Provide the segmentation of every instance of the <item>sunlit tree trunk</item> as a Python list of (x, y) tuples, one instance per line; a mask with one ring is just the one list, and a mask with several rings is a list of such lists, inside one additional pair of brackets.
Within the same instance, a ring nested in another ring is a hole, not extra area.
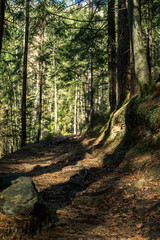
[(130, 68), (130, 43), (129, 34), (128, 17), (127, 13), (126, 0), (119, 0), (118, 3), (118, 41), (117, 60), (117, 72), (118, 92), (118, 103), (122, 103), (125, 99), (127, 95), (127, 94), (130, 90), (130, 78), (129, 74)]
[(129, 20), (130, 34), (133, 52), (134, 57), (135, 71), (137, 81), (139, 89), (139, 93), (141, 97), (148, 94), (153, 88), (153, 81), (152, 81), (148, 66), (147, 59), (145, 52), (145, 50), (143, 44), (141, 28), (140, 20), (140, 16), (138, 0), (128, 0), (128, 12)]
[(25, 21), (24, 36), (23, 53), (23, 84), (22, 101), (22, 129), (21, 144), (22, 146), (25, 145), (26, 141), (26, 94), (27, 76), (27, 68), (28, 50), (28, 44), (29, 26), (29, 0), (26, 0), (25, 3)]
[[(87, 122), (91, 122), (91, 126), (93, 123), (93, 61), (92, 57), (93, 59), (92, 48), (92, 30), (91, 31), (91, 39), (89, 43), (90, 47), (89, 46), (88, 59), (88, 65), (89, 63), (88, 68), (88, 105), (87, 118)], [(89, 20), (92, 20), (93, 16), (93, 0), (89, 0)], [(90, 23), (91, 27), (91, 30), (93, 26), (93, 23)]]
[[(36, 125), (37, 113), (38, 107), (39, 93), (38, 95), (39, 91), (40, 79), (40, 64), (38, 60), (37, 66), (36, 81), (36, 89), (35, 94), (36, 96), (34, 104), (33, 114), (32, 125), (34, 129)], [(39, 56), (38, 57), (39, 59)], [(34, 133), (35, 135), (35, 132)]]
[(42, 72), (41, 65), (41, 56), (42, 40), (42, 22), (40, 22), (40, 24), (38, 32), (38, 59), (37, 66), (36, 83), (36, 93), (35, 91), (36, 98), (34, 104), (34, 110), (32, 123), (34, 131), (33, 132), (34, 137), (36, 134), (35, 130), (36, 128), (38, 111), (39, 99), (40, 84), (41, 78), (41, 73), (42, 75), (41, 70)]
[(40, 43), (39, 49), (40, 47), (40, 54), (39, 65), (40, 63), (39, 68), (40, 77), (39, 90), (39, 105), (38, 110), (39, 108), (38, 113), (38, 129), (37, 142), (39, 142), (42, 134), (42, 105), (43, 107), (42, 102), (43, 86), (44, 78), (43, 80), (44, 76), (45, 63), (41, 56), (43, 55), (43, 54), (42, 50), (43, 52), (44, 38), (44, 31), (45, 29), (44, 22), (42, 19), (41, 30), (41, 35), (39, 45)]
[(81, 122), (84, 123), (84, 115), (83, 102), (83, 86), (81, 85), (80, 99), (81, 113)]
[(87, 118), (87, 122), (91, 122), (92, 121), (93, 107), (93, 65), (92, 58), (92, 54), (90, 51), (89, 56), (89, 61), (88, 76), (88, 105)]
[(75, 100), (74, 113), (74, 133), (76, 136), (77, 132), (77, 99), (78, 95), (77, 97), (78, 93), (77, 84), (76, 82), (75, 95)]
[(152, 36), (152, 17), (153, 19), (152, 8), (153, 0), (148, 0), (148, 49), (147, 49), (148, 65), (150, 73), (151, 75), (152, 60), (152, 41), (153, 43)]
[(16, 150), (17, 150), (19, 146), (18, 141), (18, 133), (17, 135), (18, 129), (18, 108), (17, 104), (18, 106), (17, 102), (18, 104), (17, 97), (18, 95), (16, 91), (14, 91), (14, 111), (15, 109), (14, 114), (15, 129), (16, 135), (15, 133), (15, 138), (16, 146), (15, 144)]
[(131, 97), (133, 97), (138, 94), (138, 90), (136, 78), (134, 66), (134, 59), (132, 50), (131, 43), (130, 44), (130, 73), (131, 89)]
[(80, 127), (81, 118), (80, 115), (81, 106), (80, 97), (80, 90), (78, 85), (77, 88), (78, 86), (77, 91), (77, 133), (79, 133)]
[(109, 0), (108, 5), (108, 63), (109, 81), (109, 93), (110, 111), (113, 112), (116, 106), (116, 55), (115, 36), (115, 0)]
[(56, 75), (55, 78), (55, 133), (58, 133), (58, 113), (57, 100), (57, 86)]
[(0, 0), (0, 54), (1, 56), (2, 42), (3, 32), (4, 24), (4, 20), (5, 6), (5, 0)]
[[(10, 135), (9, 131), (9, 127), (7, 127), (6, 130), (6, 136), (4, 138), (4, 152), (3, 150), (4, 154), (8, 154), (9, 152), (9, 140), (8, 136)], [(6, 118), (7, 122), (6, 120), (6, 125), (9, 126), (9, 120), (10, 122), (9, 115), (9, 104), (7, 100), (6, 108), (6, 112), (7, 120)]]
[(11, 149), (10, 150), (11, 154), (13, 152), (14, 146), (15, 134), (13, 133), (15, 133), (14, 129), (13, 114), (13, 101), (12, 96), (13, 92), (12, 94), (13, 89), (14, 88), (10, 89), (10, 116), (11, 130), (12, 140), (10, 146)]
[(97, 81), (96, 87), (96, 91), (95, 104), (94, 102), (95, 106), (95, 113), (99, 112), (98, 111), (99, 103), (99, 84)]
[(86, 96), (85, 85), (84, 81), (84, 77), (82, 74), (82, 84), (83, 92), (84, 106), (84, 121), (87, 122), (87, 105)]
[(43, 85), (43, 81), (44, 71), (44, 67), (42, 63), (41, 70), (40, 83), (39, 88), (40, 86), (39, 93), (39, 105), (38, 120), (38, 131), (37, 142), (41, 141), (40, 140), (40, 139), (42, 132), (42, 101)]

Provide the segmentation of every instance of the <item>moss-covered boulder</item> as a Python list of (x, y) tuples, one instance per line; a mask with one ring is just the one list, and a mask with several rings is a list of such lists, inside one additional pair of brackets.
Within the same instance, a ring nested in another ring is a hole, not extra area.
[(47, 224), (50, 218), (49, 213), (45, 204), (41, 196), (36, 189), (34, 184), (31, 178), (29, 177), (25, 177), (23, 176), (11, 182), (11, 185), (1, 192), (0, 197), (0, 208), (3, 213), (7, 215), (11, 215), (17, 218), (24, 219), (31, 219), (37, 222), (39, 222), (39, 225), (43, 225)]

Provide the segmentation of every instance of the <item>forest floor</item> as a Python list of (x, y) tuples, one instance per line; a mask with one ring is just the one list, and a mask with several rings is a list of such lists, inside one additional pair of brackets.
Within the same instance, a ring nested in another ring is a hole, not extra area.
[(144, 154), (133, 154), (127, 145), (121, 149), (122, 139), (117, 140), (103, 145), (94, 138), (84, 138), (72, 136), (59, 136), (53, 138), (49, 143), (44, 142), (28, 145), (22, 149), (4, 158), (0, 162), (0, 175), (16, 174), (18, 175), (25, 174), (32, 177), (34, 183), (37, 189), (42, 195), (49, 208), (52, 218), (52, 222), (44, 229), (39, 233), (28, 235), (28, 233), (22, 232), (15, 226), (10, 217), (0, 214), (0, 239), (11, 240), (11, 239), (34, 240), (52, 239), (59, 240), (90, 240), (94, 239), (98, 240), (127, 239), (137, 240), (144, 239), (160, 239), (160, 184), (159, 180), (160, 176), (158, 171), (156, 177), (150, 170), (160, 171), (159, 163), (160, 157), (160, 151), (148, 152)]

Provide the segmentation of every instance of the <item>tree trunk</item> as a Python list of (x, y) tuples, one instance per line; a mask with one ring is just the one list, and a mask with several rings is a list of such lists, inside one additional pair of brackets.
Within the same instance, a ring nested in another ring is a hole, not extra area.
[(83, 102), (83, 86), (81, 85), (80, 99), (81, 113), (81, 122), (84, 123), (84, 115)]
[[(39, 142), (42, 134), (42, 100), (43, 88), (43, 84), (44, 70), (45, 66), (44, 68), (44, 59), (43, 61), (40, 57), (39, 64), (40, 62), (39, 70), (40, 68), (40, 76), (39, 93), (39, 106), (38, 123), (38, 131), (37, 142)], [(40, 45), (41, 43), (40, 50), (41, 54), (42, 54), (42, 50), (44, 42), (44, 22), (42, 19), (42, 25), (41, 34)]]
[(142, 40), (142, 35), (140, 21), (140, 16), (138, 0), (129, 0), (128, 3), (128, 9), (129, 23), (131, 42), (133, 51), (135, 68), (136, 79), (138, 84), (139, 89), (139, 93), (142, 97), (148, 94), (153, 88), (153, 82), (151, 78), (151, 76), (149, 72), (147, 60), (145, 53), (145, 51)]
[(152, 8), (153, 0), (148, 0), (148, 50), (147, 48), (148, 52), (147, 50), (148, 65), (150, 73), (151, 75), (152, 60), (152, 41), (153, 43), (152, 36), (152, 17), (153, 19), (152, 12)]
[(116, 55), (115, 36), (115, 0), (109, 0), (108, 5), (108, 63), (109, 81), (109, 93), (110, 111), (113, 112), (116, 106)]
[(87, 122), (87, 109), (86, 96), (85, 85), (84, 81), (84, 77), (82, 74), (82, 85), (83, 91), (84, 105), (84, 121)]
[[(37, 120), (36, 122), (37, 118), (38, 111), (39, 99), (39, 92), (40, 88), (41, 74), (42, 74), (41, 71), (42, 70), (41, 67), (41, 56), (42, 40), (42, 22), (41, 22), (38, 33), (38, 58), (37, 67), (36, 84), (36, 97), (34, 105), (34, 110), (32, 123), (33, 125), (33, 127), (34, 131), (36, 128)], [(36, 133), (35, 131), (33, 133), (36, 137)]]
[(18, 133), (18, 128), (19, 130), (18, 125), (19, 127), (18, 120), (19, 118), (18, 117), (19, 111), (18, 113), (18, 108), (17, 104), (18, 106), (17, 102), (18, 104), (17, 98), (17, 94), (18, 96), (17, 91), (14, 91), (14, 115), (15, 129), (15, 139), (16, 145), (16, 149), (17, 151), (19, 147), (18, 140), (18, 136), (19, 138)]
[(78, 93), (77, 84), (76, 82), (75, 96), (75, 100), (74, 113), (74, 134), (77, 135), (77, 97)]
[(55, 133), (58, 133), (58, 113), (57, 100), (57, 86), (56, 75), (55, 78)]
[(5, 1), (4, 0), (0, 0), (0, 54), (1, 56), (2, 42), (3, 33), (4, 21), (5, 7)]
[(92, 58), (92, 54), (93, 53), (89, 52), (89, 61), (88, 76), (88, 105), (87, 118), (87, 122), (92, 122), (93, 118), (93, 67)]
[(26, 93), (27, 75), (27, 67), (28, 49), (28, 43), (29, 25), (29, 0), (26, 0), (25, 3), (25, 22), (24, 37), (23, 54), (23, 84), (22, 101), (22, 129), (21, 144), (22, 146), (25, 145), (26, 141)]
[(129, 34), (128, 17), (127, 13), (126, 0), (119, 0), (118, 3), (118, 41), (117, 60), (117, 72), (118, 92), (118, 102), (119, 104), (123, 102), (125, 99), (127, 95), (127, 94), (130, 90), (130, 80), (129, 76), (130, 66), (130, 43)]
[(12, 98), (13, 94), (12, 90), (13, 92), (13, 85), (11, 86), (12, 88), (10, 90), (10, 116), (11, 130), (11, 134), (12, 138), (10, 146), (11, 150), (10, 152), (12, 153), (14, 149), (14, 144), (15, 134), (13, 133), (15, 133), (14, 129), (13, 114), (13, 99)]
[(40, 84), (39, 99), (39, 109), (38, 124), (38, 131), (37, 142), (41, 141), (40, 140), (42, 128), (42, 80), (43, 76), (41, 73)]
[(80, 102), (80, 90), (78, 85), (77, 87), (77, 133), (79, 133), (80, 129), (80, 124), (81, 120), (80, 115), (80, 105), (81, 107)]
[(136, 78), (134, 66), (134, 59), (132, 50), (131, 43), (130, 44), (130, 73), (131, 89), (131, 97), (133, 97), (138, 94), (138, 90)]
[[(92, 48), (92, 29), (91, 32), (91, 39), (89, 45), (90, 45), (88, 55), (88, 65), (89, 63), (88, 68), (88, 105), (87, 118), (87, 122), (91, 122), (91, 126), (93, 123), (93, 61), (92, 57), (93, 59)], [(89, 0), (89, 20), (92, 20), (93, 16), (93, 0)], [(93, 26), (93, 23), (89, 23), (91, 24), (91, 30)]]

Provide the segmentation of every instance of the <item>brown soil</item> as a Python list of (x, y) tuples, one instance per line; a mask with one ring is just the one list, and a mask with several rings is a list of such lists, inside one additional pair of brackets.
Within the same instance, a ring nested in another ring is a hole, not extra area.
[[(41, 193), (49, 208), (52, 218), (52, 222), (44, 229), (41, 232), (31, 233), (21, 229), (22, 221), (18, 220), (20, 225), (17, 225), (16, 220), (8, 216), (0, 214), (0, 239), (10, 240), (11, 239), (19, 239), (26, 240), (30, 239), (37, 240), (49, 239), (62, 240), (90, 240), (94, 239), (99, 240), (126, 239), (138, 240), (143, 239), (160, 239), (160, 200), (160, 185), (158, 181), (158, 175), (156, 180), (142, 173), (140, 166), (146, 161), (148, 164), (159, 160), (159, 154), (158, 150), (154, 155), (147, 153), (140, 156), (131, 157), (127, 146), (120, 158), (115, 158), (115, 153), (121, 143), (120, 140), (112, 142), (100, 147), (94, 138), (90, 139), (81, 139), (80, 137), (67, 136), (63, 137), (55, 137), (49, 144), (43, 143), (29, 145), (1, 160), (0, 165), (0, 175), (16, 174), (15, 177), (24, 174), (32, 177), (37, 189)], [(144, 186), (135, 187), (139, 180), (145, 180)]]

